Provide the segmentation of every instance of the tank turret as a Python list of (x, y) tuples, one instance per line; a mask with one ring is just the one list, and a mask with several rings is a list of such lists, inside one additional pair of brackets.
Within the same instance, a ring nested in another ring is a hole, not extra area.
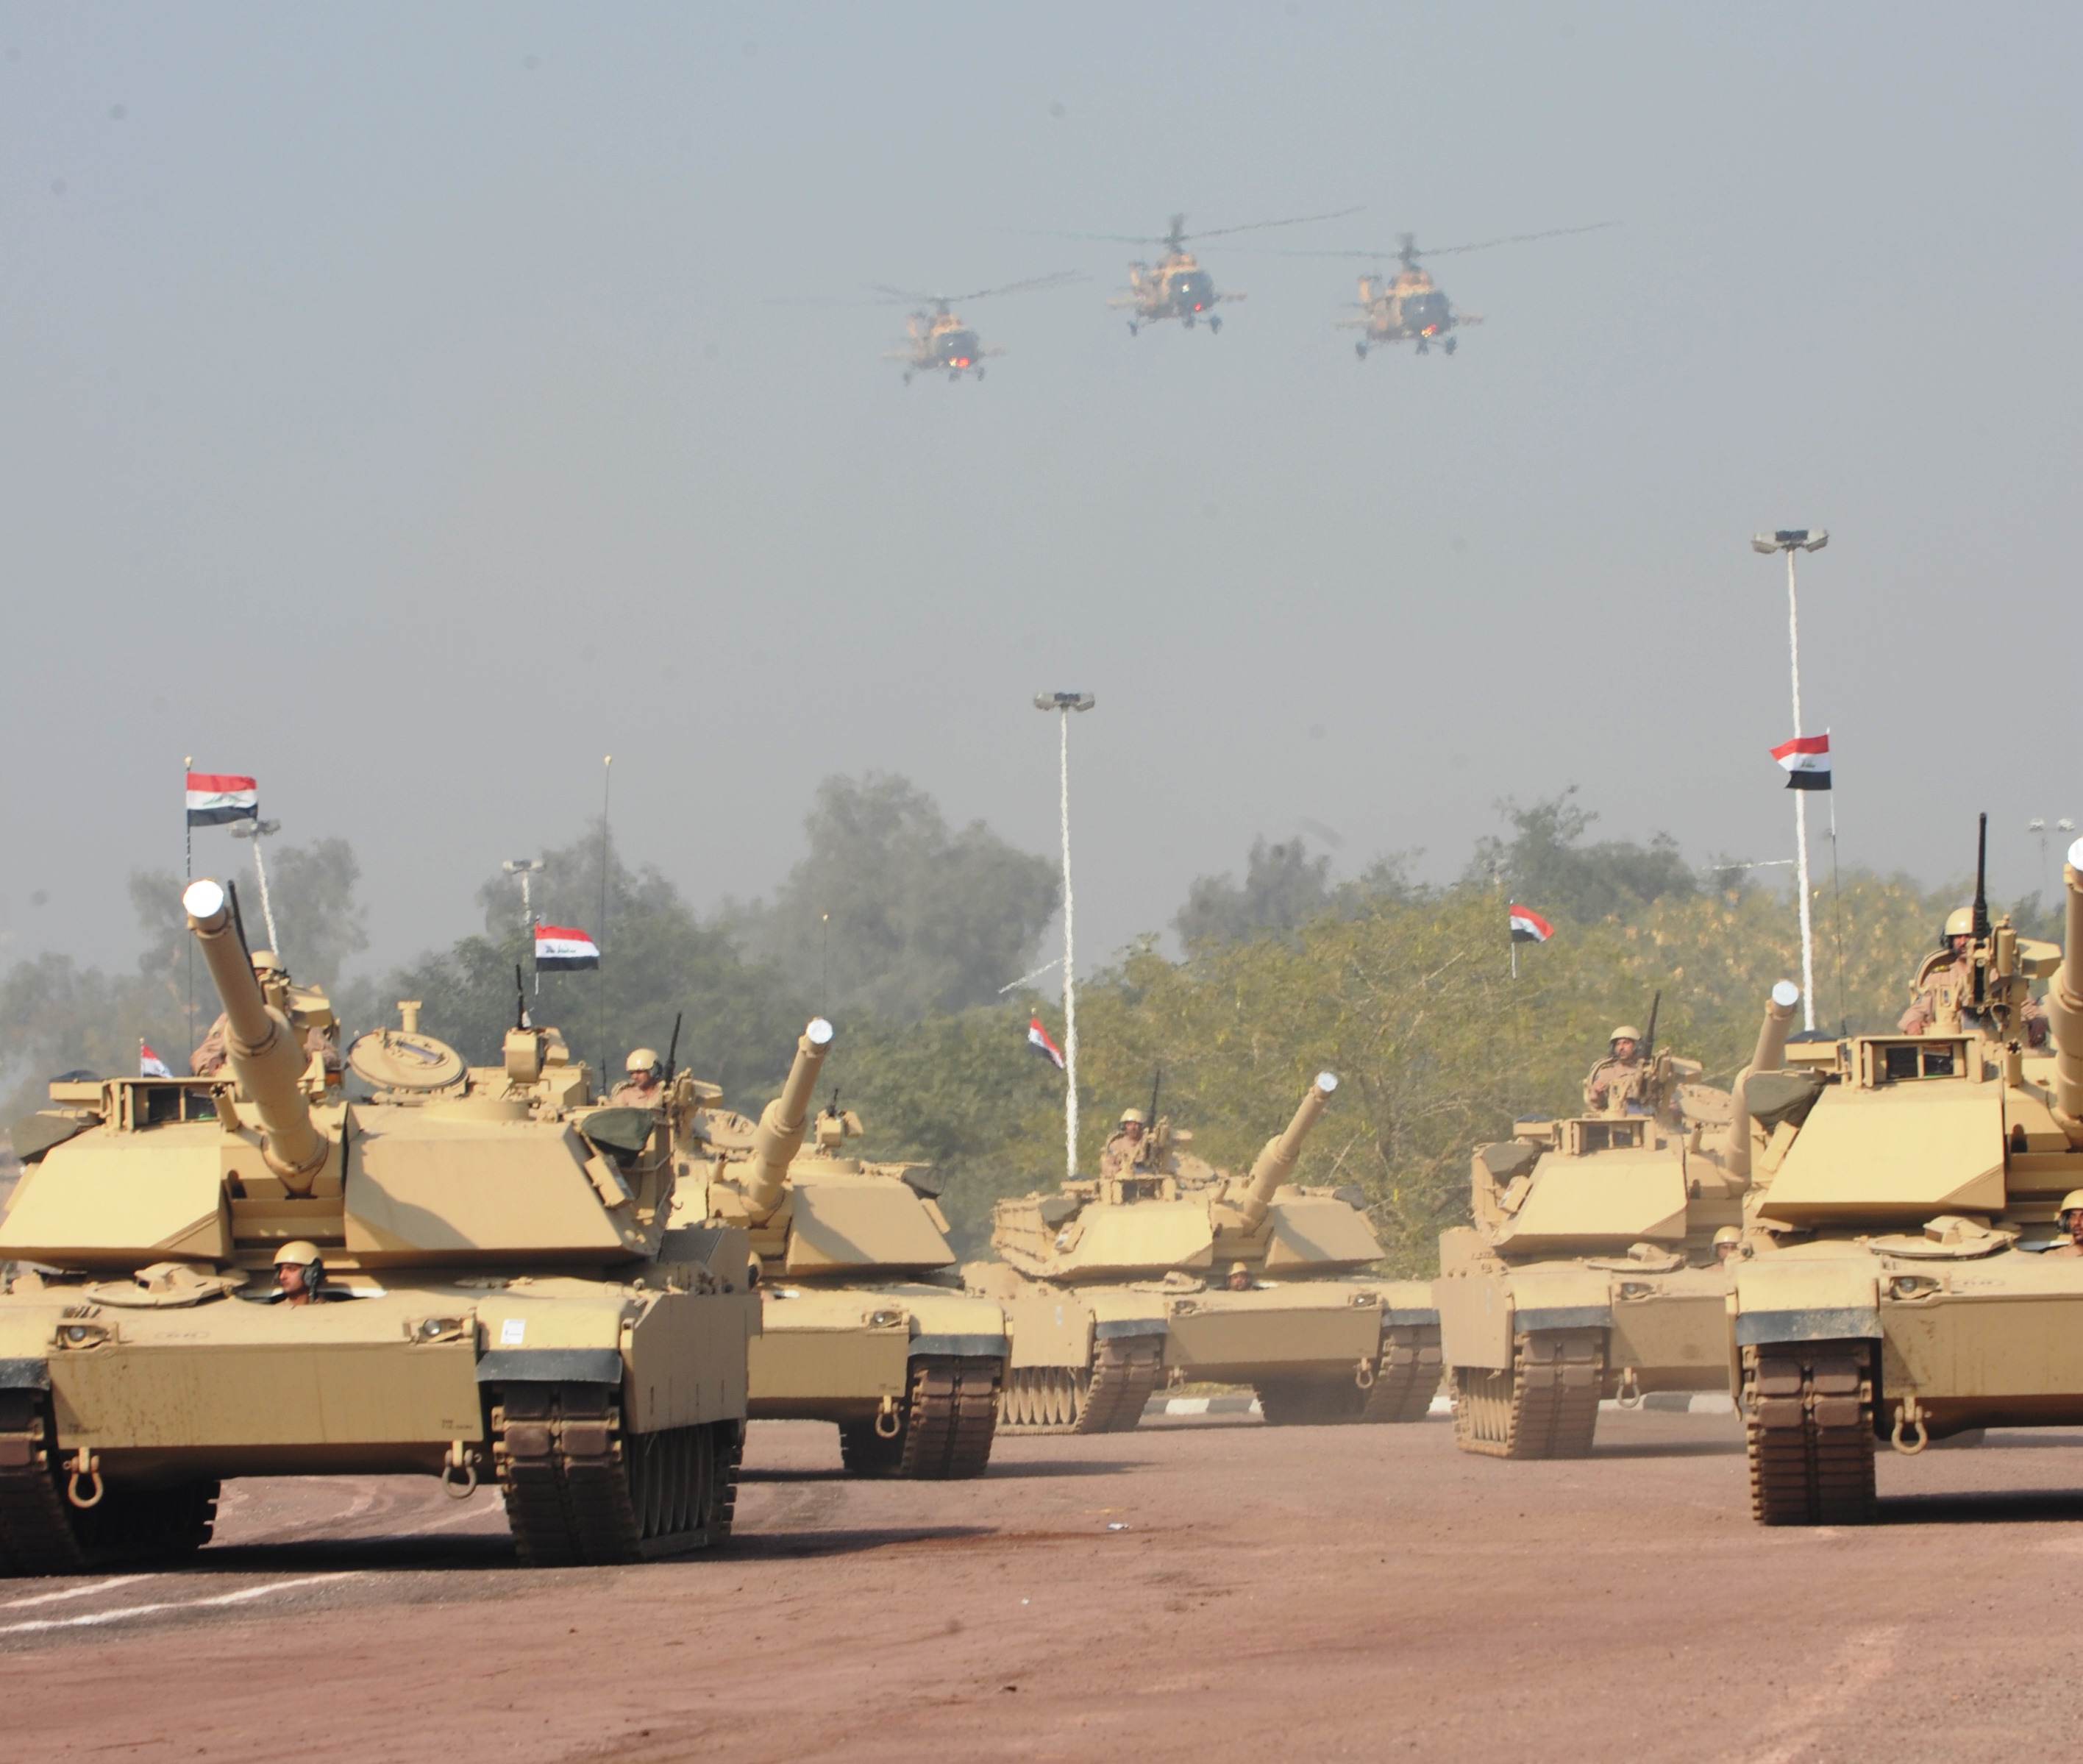
[(795, 1057), (781, 1093), (763, 1110), (749, 1152), (742, 1178), (748, 1210), (755, 1220), (765, 1221), (780, 1204), (785, 1191), (789, 1165), (801, 1149), (806, 1128), (812, 1094), (834, 1032), (830, 1024), (822, 1017), (812, 1019), (799, 1040)]
[(1240, 1208), (1248, 1230), (1256, 1231), (1262, 1225), (1277, 1190), (1288, 1181), (1300, 1156), (1303, 1145), (1337, 1085), (1337, 1077), (1327, 1071), (1318, 1074), (1284, 1132), (1268, 1140), (1253, 1165)]
[(304, 1051), (285, 1014), (267, 1004), (236, 927), (223, 886), (206, 878), (191, 883), (182, 897), (189, 922), (221, 997), (227, 1021), (227, 1051), (234, 1076), (260, 1119), (265, 1163), (293, 1195), (307, 1195), (331, 1153), (329, 1140), (318, 1131), (302, 1085), (307, 1063)]

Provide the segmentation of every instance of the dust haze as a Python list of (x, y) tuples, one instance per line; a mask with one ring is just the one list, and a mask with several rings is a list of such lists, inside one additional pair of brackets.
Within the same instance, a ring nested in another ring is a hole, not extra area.
[[(1029, 704), (1041, 687), (1097, 693), (1073, 733), (1080, 945), (1096, 962), (1171, 921), (1195, 878), (1242, 870), (1253, 840), (1306, 842), (1291, 868), (1330, 886), (1397, 852), (1421, 881), (1454, 878), (1504, 800), (1548, 801), (1576, 783), (1605, 837), (1673, 836), (1690, 865), (1787, 856), (1792, 816), (1766, 750), (1788, 734), (1783, 576), (1745, 543), (1761, 527), (1827, 525), (1832, 547), (1802, 565), (1805, 712), (1834, 736), (1844, 861), (1939, 883), (1970, 865), (1974, 811), (1991, 810), (1992, 885), (2013, 897), (2040, 880), (2027, 819), (2083, 813), (2047, 658), (2076, 651), (2077, 166), (2071, 113), (2082, 24), (2059, 8), (1339, 8), (1329, 6), (1023, 8), (0, 8), (0, 476), (12, 730), (0, 956), (133, 963), (140, 942), (126, 878), (182, 864), (181, 766), (254, 774), (287, 842), (345, 839), (360, 866), (370, 974), (475, 931), (498, 861), (569, 843), (601, 812), (608, 754), (616, 842), (707, 914), (774, 895), (806, 848), (803, 821), (827, 776), (897, 776), (1025, 852), (1054, 853), (1056, 730)], [(1221, 331), (1127, 328), (1108, 306), (1133, 249), (1032, 235), (1224, 226), (1358, 205), (1364, 214), (1263, 239), (1324, 250), (1459, 242), (1614, 220), (1618, 226), (1432, 264), (1456, 304), (1485, 319), (1453, 356), (1353, 349), (1333, 323), (1364, 265), (1206, 248), (1218, 286), (1247, 293)], [(983, 384), (898, 379), (903, 309), (852, 305), (868, 286), (983, 288), (1068, 269), (1092, 280), (978, 305), (967, 317), (1006, 353)], [(232, 869), (245, 853), (216, 831), (197, 835), (197, 869)]]

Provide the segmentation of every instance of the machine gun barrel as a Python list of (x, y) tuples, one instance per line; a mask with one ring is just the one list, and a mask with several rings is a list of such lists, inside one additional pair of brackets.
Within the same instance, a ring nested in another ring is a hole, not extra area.
[(1730, 1174), (1748, 1180), (1751, 1170), (1751, 1123), (1747, 1088), (1751, 1073), (1777, 1069), (1782, 1065), (1799, 991), (1790, 981), (1777, 982), (1769, 996), (1751, 1061), (1734, 1085), (1733, 1107), (1725, 1156), (1725, 1167)]
[(814, 1089), (834, 1030), (828, 1022), (820, 1017), (811, 1021), (799, 1041), (792, 1066), (781, 1092), (763, 1111), (747, 1162), (747, 1208), (756, 1219), (765, 1220), (779, 1205), (784, 1192), (788, 1169), (802, 1145)]
[(256, 1106), (264, 1141), (264, 1157), (268, 1166), (293, 1192), (306, 1192), (328, 1156), (327, 1140), (317, 1127), (301, 1085), (308, 1059), (285, 1015), (268, 1005), (236, 929), (223, 886), (206, 878), (189, 884), (182, 898), (188, 918), (222, 1002), (226, 1021), (227, 1058), (242, 1089)]
[(1291, 1176), (1308, 1135), (1337, 1085), (1336, 1075), (1325, 1071), (1318, 1074), (1284, 1132), (1269, 1140), (1253, 1167), (1247, 1191), (1240, 1207), (1248, 1229), (1255, 1230), (1266, 1216), (1274, 1192)]
[(2044, 1001), (2055, 1055), (2055, 1103), (2072, 1143), (2083, 1143), (2083, 839), (2071, 846), (2064, 869), (2065, 907), (2064, 959), (2052, 977)]

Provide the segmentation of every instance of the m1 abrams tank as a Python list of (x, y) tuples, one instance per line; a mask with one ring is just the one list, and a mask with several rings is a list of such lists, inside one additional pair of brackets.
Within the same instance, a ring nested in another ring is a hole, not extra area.
[(1329, 1072), (1319, 1074), (1286, 1130), (1267, 1142), (1248, 1178), (1240, 1181), (1169, 1153), (1168, 1126), (1161, 1122), (1142, 1161), (1118, 1174), (1067, 1182), (1058, 1193), (999, 1202), (994, 1211), (993, 1246), (1004, 1259), (965, 1267), (969, 1288), (1003, 1303), (1013, 1343), (1001, 1425), (1016, 1432), (1102, 1432), (1131, 1429), (1162, 1379), (1252, 1385), (1270, 1423), (1420, 1419), (1438, 1382), (1436, 1322), (1426, 1284), (1350, 1277), (1383, 1252), (1358, 1204), (1359, 1191), (1287, 1186), (1304, 1140), (1337, 1085)]
[[(1758, 1176), (1743, 1258), (1738, 1263), (1726, 1352), (1746, 1430), (1753, 1516), (1764, 1525), (1861, 1522), (1873, 1514), (1876, 1440), (1912, 1454), (1932, 1442), (1989, 1426), (2083, 1425), (2083, 1257), (2058, 1221), (2083, 1182), (2083, 840), (2065, 866), (2065, 950), (2021, 937), (1977, 895), (1954, 1002), (1920, 1033), (1869, 1035), (1797, 1047), (1786, 1070), (1751, 1079), (1777, 1106), (1751, 1131)], [(2039, 1010), (2028, 1001), (2033, 978), (2050, 979), (2043, 1005), (2051, 1052), (2034, 1049)]]
[[(381, 1088), (371, 1101), (349, 1101), (322, 1053), (308, 1054), (256, 979), (222, 887), (201, 881), (183, 899), (228, 1018), (229, 1068), (213, 1077), (53, 1085), (53, 1108), (16, 1127), (28, 1165), (0, 1229), (0, 1254), (19, 1268), (0, 1301), (0, 1573), (74, 1572), (104, 1560), (177, 1555), (208, 1541), (222, 1478), (260, 1474), (428, 1474), (458, 1495), (496, 1483), (522, 1559), (541, 1565), (623, 1561), (719, 1542), (729, 1528), (742, 1436), (747, 1339), (758, 1326), (742, 1233), (664, 1229), (675, 1181), (687, 1167), (693, 1090), (681, 1084), (671, 1110), (592, 1109), (587, 1071), (567, 1061), (553, 1030), (509, 1033), (501, 1067), (469, 1071), (452, 1049), (408, 1026), (358, 1041), (349, 1064)], [(276, 1287), (268, 1271), (316, 1257), (323, 1271)]]
[[(1435, 1295), (1453, 1406), (1456, 1443), (1464, 1451), (1511, 1458), (1583, 1457), (1591, 1453), (1601, 1398), (1633, 1403), (1650, 1392), (1717, 1390), (1726, 1387), (1725, 1300), (1730, 1279), (1713, 1246), (1716, 1232), (1739, 1225), (1747, 1175), (1722, 1146), (1736, 1105), (1730, 1094), (1697, 1084), (1698, 1064), (1652, 1054), (1638, 1104), (1617, 1100), (1608, 1113), (1517, 1123), (1512, 1139), (1477, 1148), (1472, 1161), (1472, 1225), (1443, 1233)], [(1757, 1064), (1777, 1065), (1796, 993), (1781, 984), (1760, 1041)]]
[(711, 1221), (749, 1234), (763, 1303), (763, 1330), (751, 1345), (750, 1413), (754, 1418), (826, 1419), (838, 1423), (843, 1462), (851, 1474), (924, 1478), (968, 1478), (982, 1474), (991, 1450), (1008, 1347), (1005, 1317), (999, 1305), (961, 1291), (935, 1186), (923, 1165), (864, 1163), (844, 1153), (844, 1141), (861, 1133), (859, 1117), (832, 1106), (811, 1119), (809, 1101), (834, 1031), (822, 1018), (809, 1023), (783, 1090), (756, 1123), (715, 1110), (701, 1123), (714, 1156), (706, 1191)]

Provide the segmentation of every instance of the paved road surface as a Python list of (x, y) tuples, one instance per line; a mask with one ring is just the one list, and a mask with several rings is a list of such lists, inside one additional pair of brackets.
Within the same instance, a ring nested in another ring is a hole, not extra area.
[(298, 1759), (716, 1760), (1373, 1758), (1902, 1764), (2083, 1753), (2083, 1703), (2068, 1689), (2083, 1630), (2083, 1455), (2064, 1434), (1996, 1434), (1985, 1448), (1882, 1460), (1885, 1522), (1868, 1530), (1762, 1531), (1747, 1520), (1739, 1433), (1727, 1416), (1607, 1413), (1592, 1461), (1515, 1466), (1457, 1455), (1447, 1426), (1276, 1429), (1232, 1418), (1156, 1422), (1126, 1437), (1002, 1441), (988, 1478), (974, 1485), (856, 1484), (840, 1478), (833, 1431), (804, 1423), (754, 1427), (739, 1534), (724, 1556), (618, 1571), (516, 1568), (493, 1498), (457, 1505), (418, 1481), (251, 1482), (228, 1489), (218, 1543), (183, 1572), (0, 1584), (0, 1698), (10, 1757), (39, 1760)]

